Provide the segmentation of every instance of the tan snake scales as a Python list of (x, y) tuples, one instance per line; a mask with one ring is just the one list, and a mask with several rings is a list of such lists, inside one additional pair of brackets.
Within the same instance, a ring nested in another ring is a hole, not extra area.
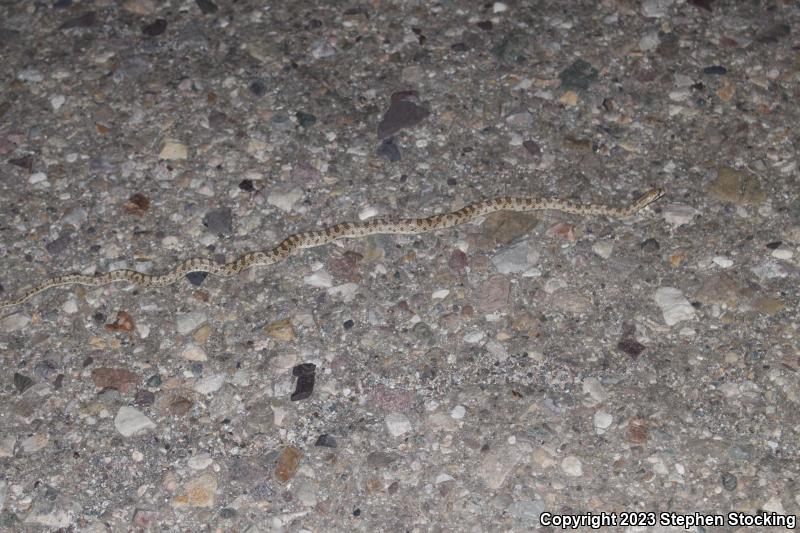
[(368, 221), (337, 224), (327, 228), (299, 233), (289, 236), (271, 250), (250, 252), (227, 264), (219, 264), (209, 259), (195, 258), (184, 261), (165, 274), (153, 275), (127, 269), (114, 270), (102, 275), (87, 275), (73, 274), (54, 277), (23, 291), (18, 297), (0, 302), (0, 310), (19, 305), (39, 293), (54, 287), (77, 284), (91, 286), (100, 286), (120, 281), (130, 282), (145, 287), (160, 287), (172, 284), (190, 272), (204, 272), (223, 277), (232, 276), (252, 267), (271, 265), (283, 261), (298, 250), (320, 246), (342, 238), (358, 238), (375, 234), (421, 234), (463, 224), (485, 215), (500, 211), (515, 211), (556, 210), (577, 215), (598, 215), (616, 218), (626, 218), (632, 216), (649, 204), (660, 198), (664, 193), (664, 189), (656, 188), (647, 192), (630, 205), (622, 208), (593, 204), (583, 204), (557, 198), (513, 197), (504, 196), (471, 204), (456, 211), (417, 219), (373, 219)]

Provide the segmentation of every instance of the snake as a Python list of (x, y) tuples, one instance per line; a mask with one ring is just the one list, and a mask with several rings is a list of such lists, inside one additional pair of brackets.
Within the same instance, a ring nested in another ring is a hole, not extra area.
[(37, 285), (24, 289), (17, 297), (0, 301), (0, 311), (18, 306), (38, 294), (55, 287), (72, 285), (101, 286), (117, 282), (128, 282), (144, 287), (163, 287), (173, 284), (186, 275), (197, 272), (223, 277), (231, 277), (253, 267), (274, 265), (283, 261), (300, 250), (321, 246), (342, 238), (360, 238), (377, 234), (398, 234), (417, 235), (461, 225), (486, 215), (500, 211), (522, 212), (552, 210), (584, 216), (605, 216), (616, 219), (624, 219), (634, 215), (663, 196), (665, 192), (663, 188), (654, 188), (649, 190), (628, 206), (618, 207), (589, 203), (582, 203), (556, 197), (521, 197), (503, 196), (472, 203), (458, 210), (422, 218), (407, 218), (395, 219), (377, 218), (364, 221), (339, 223), (325, 228), (297, 233), (287, 237), (272, 249), (249, 252), (228, 263), (220, 263), (204, 258), (193, 258), (183, 261), (164, 274), (150, 274), (128, 269), (118, 269), (95, 275), (69, 274), (50, 278)]

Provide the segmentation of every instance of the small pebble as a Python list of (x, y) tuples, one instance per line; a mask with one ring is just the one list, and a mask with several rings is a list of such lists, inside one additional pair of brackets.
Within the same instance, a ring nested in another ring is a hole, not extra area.
[(597, 434), (604, 434), (611, 425), (613, 421), (613, 416), (605, 411), (597, 411), (594, 416), (593, 420), (595, 429)]
[(194, 391), (201, 394), (210, 394), (219, 390), (225, 382), (225, 374), (220, 373), (218, 374), (214, 374), (198, 380), (193, 387)]
[(304, 283), (313, 287), (322, 288), (329, 288), (333, 286), (333, 277), (327, 272), (323, 270), (319, 270), (309, 275), (304, 277), (303, 280)]
[(491, 447), (485, 455), (477, 471), (478, 475), (490, 489), (495, 490), (499, 489), (506, 481), (520, 462), (528, 460), (532, 451), (530, 445), (524, 442), (513, 445), (505, 444), (495, 447)]
[(717, 65), (705, 67), (702, 72), (707, 75), (714, 75), (718, 76), (727, 74), (727, 69), (723, 66)]
[(786, 260), (790, 260), (793, 256), (793, 251), (787, 248), (780, 248), (772, 251), (771, 256), (777, 259)]
[(319, 446), (333, 448), (337, 447), (336, 441), (334, 437), (328, 434), (321, 434), (317, 439), (314, 446)]
[(182, 313), (177, 315), (176, 322), (176, 329), (179, 334), (186, 335), (202, 325), (207, 321), (207, 315), (202, 312), (190, 312), (188, 313)]
[(592, 245), (592, 250), (595, 254), (604, 259), (608, 259), (611, 255), (613, 250), (613, 243), (610, 241), (598, 241)]
[(7, 333), (10, 333), (25, 328), (30, 323), (31, 319), (30, 317), (20, 312), (17, 312), (0, 319), (0, 331)]
[(398, 437), (410, 431), (413, 428), (410, 421), (404, 414), (397, 412), (386, 415), (385, 422), (387, 429), (393, 437)]
[(206, 468), (212, 464), (213, 460), (209, 453), (202, 453), (191, 457), (187, 461), (187, 466), (193, 470), (202, 470)]
[(274, 471), (274, 475), (277, 481), (281, 483), (287, 483), (296, 473), (303, 455), (299, 449), (293, 446), (286, 446), (281, 452), (278, 458)]
[(273, 190), (267, 197), (267, 202), (285, 212), (290, 212), (298, 201), (303, 198), (304, 194), (301, 188), (294, 188), (290, 190)]
[(129, 437), (148, 432), (156, 428), (156, 424), (154, 423), (140, 411), (132, 407), (126, 406), (122, 406), (119, 410), (114, 420), (114, 425), (118, 432), (125, 437)]
[(209, 508), (213, 507), (215, 503), (218, 481), (215, 475), (211, 473), (206, 473), (189, 481), (176, 497), (172, 498), (172, 505), (176, 507), (188, 507)]
[(722, 268), (729, 268), (734, 264), (732, 260), (724, 256), (715, 256), (711, 261)]
[(504, 12), (508, 10), (508, 6), (506, 3), (502, 2), (494, 2), (492, 8), (492, 12), (496, 14)]
[(184, 160), (188, 158), (188, 147), (184, 144), (175, 140), (167, 140), (163, 146), (159, 155), (159, 159), (166, 160)]
[(575, 456), (567, 456), (562, 460), (561, 465), (562, 470), (569, 476), (573, 477), (577, 477), (581, 476), (583, 472), (582, 468), (582, 464), (579, 458)]
[(21, 440), (19, 444), (24, 453), (29, 454), (37, 452), (45, 448), (49, 441), (49, 436), (45, 433), (36, 433)]
[(685, 297), (679, 289), (670, 287), (662, 287), (657, 289), (654, 295), (654, 299), (659, 308), (661, 309), (664, 320), (667, 325), (671, 326), (683, 321), (692, 319), (695, 315), (695, 309)]
[(27, 181), (31, 184), (37, 184), (47, 182), (47, 175), (43, 172), (38, 172), (31, 174)]
[(195, 343), (189, 343), (182, 349), (181, 354), (181, 358), (191, 361), (196, 361), (200, 362), (207, 361), (208, 357), (204, 349), (199, 345)]
[(666, 222), (674, 227), (678, 227), (682, 225), (689, 224), (697, 213), (695, 209), (689, 206), (680, 204), (676, 204), (666, 204), (663, 208), (662, 216)]

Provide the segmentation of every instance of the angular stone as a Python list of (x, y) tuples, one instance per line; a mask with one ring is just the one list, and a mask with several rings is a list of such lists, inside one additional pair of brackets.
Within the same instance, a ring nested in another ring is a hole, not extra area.
[(292, 325), (291, 318), (286, 318), (269, 324), (265, 328), (265, 333), (272, 338), (286, 342), (291, 342), (297, 339), (296, 338)]
[(385, 422), (388, 432), (394, 437), (398, 437), (410, 431), (412, 427), (410, 420), (403, 414), (398, 412), (389, 413), (385, 418)]
[(711, 185), (709, 189), (710, 196), (720, 201), (733, 203), (739, 205), (748, 205), (761, 204), (766, 198), (766, 193), (762, 188), (758, 180), (752, 175), (746, 172), (731, 168), (726, 166), (718, 167), (718, 173), (717, 177)]
[(430, 115), (430, 111), (423, 107), (412, 101), (413, 97), (406, 97), (404, 93), (395, 93), (392, 97), (391, 103), (379, 124), (377, 133), (379, 139), (385, 139), (404, 129), (410, 128), (418, 124)]
[(207, 321), (207, 314), (200, 312), (190, 312), (188, 313), (184, 313), (178, 314), (176, 321), (176, 329), (179, 334), (184, 335), (189, 333)]
[(114, 424), (116, 428), (123, 436), (128, 437), (146, 433), (156, 428), (156, 424), (138, 410), (132, 407), (126, 406), (122, 406), (119, 410), (114, 420)]
[(518, 463), (531, 453), (531, 448), (527, 443), (521, 442), (514, 445), (505, 444), (489, 450), (484, 457), (482, 462), (477, 471), (478, 475), (490, 489), (495, 490), (499, 489), (509, 477), (516, 467)]
[(671, 326), (679, 322), (692, 319), (695, 315), (695, 309), (685, 297), (679, 289), (670, 287), (662, 287), (657, 289), (654, 296), (654, 300), (661, 310), (665, 323)]
[(188, 149), (186, 145), (175, 140), (166, 140), (159, 155), (159, 159), (166, 160), (184, 160), (188, 158)]
[(126, 393), (130, 391), (132, 386), (134, 386), (140, 381), (140, 377), (135, 373), (123, 368), (117, 368), (101, 367), (93, 370), (91, 375), (96, 387), (101, 389), (106, 388), (112, 388), (122, 393)]

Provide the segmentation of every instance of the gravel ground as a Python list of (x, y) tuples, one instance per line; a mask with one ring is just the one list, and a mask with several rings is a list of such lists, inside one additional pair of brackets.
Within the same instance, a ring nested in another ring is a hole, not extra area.
[(666, 188), (666, 197), (626, 221), (551, 212), (494, 214), (474, 223), (419, 236), (374, 236), (307, 250), (281, 263), (226, 279), (193, 275), (169, 287), (149, 288), (123, 284), (52, 289), (0, 314), (0, 529), (7, 531), (559, 531), (566, 520), (605, 517), (608, 531), (760, 531), (770, 522), (792, 526), (799, 509), (800, 406), (798, 136), (800, 84), (800, 8), (794, 0), (649, 0), (460, 2), (350, 1), (0, 1), (0, 298), (8, 299), (50, 276), (125, 268), (160, 274), (190, 256), (229, 261), (248, 251), (269, 248), (291, 233), (374, 216), (427, 216), (498, 195), (536, 195), (623, 206), (654, 185)]

